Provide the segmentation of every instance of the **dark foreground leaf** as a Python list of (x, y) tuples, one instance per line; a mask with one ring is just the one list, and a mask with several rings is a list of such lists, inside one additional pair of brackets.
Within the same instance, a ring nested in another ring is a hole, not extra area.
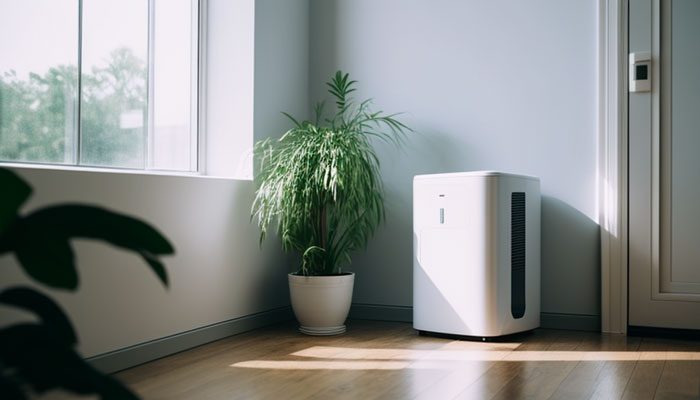
[(102, 374), (82, 359), (71, 346), (67, 346), (56, 338), (53, 332), (47, 325), (26, 323), (14, 325), (0, 330), (0, 358), (4, 376), (11, 376), (16, 380), (29, 384), (34, 391), (40, 393), (55, 389), (62, 389), (82, 395), (91, 394), (98, 394), (104, 399), (138, 399), (133, 393), (114, 378)]
[(165, 286), (168, 286), (168, 277), (165, 269), (158, 259), (159, 255), (173, 254), (174, 250), (169, 241), (152, 226), (138, 219), (98, 207), (68, 204), (43, 208), (16, 221), (8, 237), (10, 250), (14, 250), (20, 263), (27, 273), (38, 281), (52, 287), (74, 290), (79, 286), (74, 257), (69, 241), (74, 238), (82, 238), (102, 240), (116, 246), (136, 252), (144, 259)]
[(0, 236), (17, 217), (18, 211), (21, 206), (31, 194), (31, 189), (28, 184), (12, 171), (4, 168), (0, 168), (0, 191), (3, 195), (0, 195)]
[(53, 332), (54, 339), (66, 346), (74, 346), (77, 342), (77, 337), (70, 321), (59, 305), (43, 294), (33, 289), (25, 287), (13, 287), (0, 292), (0, 304), (3, 304), (20, 308), (33, 313), (39, 318), (41, 322)]

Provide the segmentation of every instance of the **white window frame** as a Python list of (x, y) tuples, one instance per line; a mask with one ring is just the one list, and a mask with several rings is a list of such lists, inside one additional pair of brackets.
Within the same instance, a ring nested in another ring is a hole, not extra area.
[(156, 169), (153, 164), (154, 152), (154, 104), (151, 100), (154, 96), (154, 76), (155, 0), (148, 0), (148, 39), (147, 118), (144, 148), (144, 168), (134, 168), (118, 166), (99, 166), (80, 164), (81, 150), (82, 67), (83, 9), (83, 0), (78, 0), (78, 35), (76, 112), (73, 119), (74, 131), (67, 143), (66, 152), (72, 157), (72, 162), (67, 164), (36, 161), (8, 160), (0, 160), (0, 166), (23, 167), (34, 167), (45, 169), (77, 170), (138, 173), (151, 173), (159, 175), (203, 175), (206, 164), (205, 138), (206, 94), (206, 64), (207, 0), (191, 0), (191, 5), (194, 9), (192, 13), (192, 24), (196, 24), (196, 35), (190, 35), (191, 57), (191, 67), (194, 72), (190, 74), (191, 78), (190, 89), (191, 96), (190, 109), (190, 159), (188, 171)]
[(36, 162), (0, 161), (0, 166), (53, 170), (85, 171), (124, 174), (201, 177), (253, 181), (253, 167), (252, 151), (255, 135), (254, 131), (255, 75), (256, 63), (255, 38), (256, 0), (199, 0), (199, 42), (196, 62), (198, 66), (198, 107), (194, 111), (197, 115), (196, 123), (197, 131), (196, 137), (192, 137), (196, 142), (197, 164), (193, 171), (158, 170), (118, 168), (106, 166), (90, 166), (71, 164), (53, 164)]

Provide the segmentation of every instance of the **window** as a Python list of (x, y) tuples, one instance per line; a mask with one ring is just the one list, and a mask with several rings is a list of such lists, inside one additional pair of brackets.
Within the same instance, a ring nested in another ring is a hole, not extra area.
[(198, 59), (199, 1), (193, 0), (0, 0), (0, 160), (9, 161), (142, 169), (197, 171)]

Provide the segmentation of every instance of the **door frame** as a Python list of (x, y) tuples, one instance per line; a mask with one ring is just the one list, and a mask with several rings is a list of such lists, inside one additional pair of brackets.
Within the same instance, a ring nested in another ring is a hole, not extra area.
[(628, 109), (627, 105), (628, 53), (628, 0), (599, 0), (599, 104), (598, 201), (601, 254), (601, 330), (605, 332), (626, 334), (628, 323)]

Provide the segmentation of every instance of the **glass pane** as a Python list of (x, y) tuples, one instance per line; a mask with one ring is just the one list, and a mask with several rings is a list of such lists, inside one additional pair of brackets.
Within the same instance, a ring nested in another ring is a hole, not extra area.
[(0, 84), (0, 160), (58, 163), (74, 163), (74, 145), (76, 136), (78, 35), (78, 21), (79, 9), (77, 0), (0, 0)]
[(151, 100), (154, 114), (152, 148), (153, 168), (158, 169), (187, 171), (191, 169), (190, 162), (191, 150), (191, 125), (197, 121), (192, 121), (192, 102), (196, 97), (191, 83), (196, 82), (196, 66), (192, 65), (193, 57), (192, 38), (197, 36), (192, 24), (193, 12), (191, 0), (156, 0), (155, 9), (154, 66), (154, 92)]
[(82, 62), (81, 121), (81, 140), (80, 163), (87, 165), (145, 168), (145, 147), (147, 119), (148, 0), (83, 0)]

